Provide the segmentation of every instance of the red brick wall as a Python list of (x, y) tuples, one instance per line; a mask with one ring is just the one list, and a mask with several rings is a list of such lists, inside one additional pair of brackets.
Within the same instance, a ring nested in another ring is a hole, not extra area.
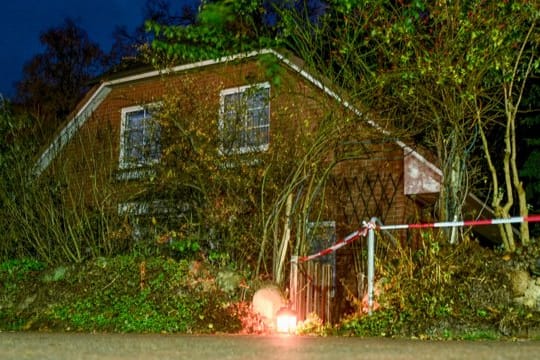
[[(137, 184), (133, 182), (123, 182), (116, 179), (119, 157), (121, 110), (126, 107), (158, 102), (168, 94), (175, 93), (184, 96), (191, 111), (208, 113), (217, 122), (219, 107), (219, 94), (222, 89), (267, 81), (264, 70), (253, 61), (214, 65), (177, 74), (158, 77), (113, 86), (111, 91), (76, 136), (55, 161), (55, 167), (73, 175), (68, 185), (75, 192), (93, 202), (106, 195), (111, 199), (129, 198), (129, 194), (136, 191)], [(367, 186), (358, 186), (346, 194), (335, 189), (330, 189), (328, 220), (337, 220), (338, 234), (342, 237), (360, 224), (351, 222), (344, 214), (361, 213), (357, 207), (367, 207), (365, 217), (377, 216), (389, 224), (402, 223), (416, 211), (408, 198), (403, 195), (403, 183), (391, 184), (388, 189), (383, 189), (380, 182), (373, 180), (377, 176), (384, 181), (390, 173), (395, 181), (402, 181), (403, 167), (402, 150), (394, 143), (386, 141), (368, 125), (362, 130), (355, 129), (355, 135), (361, 134), (362, 139), (343, 139), (349, 141), (364, 142), (365, 154), (360, 154), (359, 159), (339, 163), (333, 170), (334, 180), (359, 181), (368, 178), (374, 185), (371, 196), (366, 196)], [(289, 70), (285, 70), (281, 75), (281, 86), (271, 86), (271, 139), (270, 152), (282, 152), (293, 158), (302, 155), (302, 147), (309, 142), (310, 137), (324, 116), (348, 118), (361, 124), (361, 120), (356, 118), (335, 101)], [(392, 198), (390, 206), (383, 204), (389, 201), (384, 196)]]
[[(158, 102), (170, 93), (194, 94), (190, 98), (190, 106), (197, 111), (204, 111), (208, 114), (215, 114), (215, 122), (218, 118), (220, 93), (222, 89), (267, 81), (262, 68), (252, 61), (247, 63), (217, 65), (194, 70), (177, 75), (171, 75), (142, 80), (126, 84), (114, 85), (110, 93), (86, 122), (83, 127), (55, 160), (53, 166), (57, 171), (62, 170), (73, 175), (70, 181), (72, 188), (79, 192), (94, 187), (111, 189), (114, 193), (126, 192), (125, 185), (114, 180), (118, 167), (121, 118), (122, 108)], [(281, 151), (276, 144), (282, 144), (285, 150), (290, 152), (291, 156), (295, 156), (303, 138), (307, 137), (313, 128), (314, 120), (322, 115), (321, 100), (316, 97), (314, 89), (289, 71), (282, 74), (282, 86), (271, 86), (271, 140), (270, 151)], [(87, 194), (92, 201), (93, 195)]]

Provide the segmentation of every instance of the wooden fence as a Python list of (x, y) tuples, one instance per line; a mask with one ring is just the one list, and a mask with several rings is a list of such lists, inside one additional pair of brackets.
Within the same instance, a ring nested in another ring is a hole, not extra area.
[(332, 302), (335, 290), (333, 286), (334, 269), (332, 264), (324, 263), (318, 261), (298, 262), (298, 258), (294, 257), (291, 263), (290, 286), (290, 293), (291, 307), (295, 312), (299, 321), (305, 320), (309, 314), (315, 314), (325, 323), (332, 323)]

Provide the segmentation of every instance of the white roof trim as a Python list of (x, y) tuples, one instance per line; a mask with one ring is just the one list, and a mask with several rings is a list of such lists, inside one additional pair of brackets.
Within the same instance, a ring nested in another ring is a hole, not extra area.
[(45, 151), (41, 155), (32, 169), (33, 176), (38, 177), (45, 170), (60, 151), (72, 138), (80, 127), (82, 126), (91, 115), (94, 110), (98, 107), (111, 90), (111, 89), (104, 84), (102, 84), (80, 110), (76, 114), (73, 118), (61, 131)]
[[(272, 49), (264, 49), (257, 51), (253, 51), (229, 56), (225, 56), (218, 59), (201, 61), (177, 66), (167, 70), (156, 70), (116, 79), (102, 83), (96, 91), (64, 128), (40, 157), (33, 168), (33, 174), (37, 177), (47, 168), (56, 156), (71, 139), (80, 127), (84, 124), (91, 114), (101, 103), (111, 90), (112, 86), (159, 76), (163, 74), (180, 72), (190, 70), (241, 59), (253, 57), (259, 55), (272, 54), (287, 66), (295, 71), (307, 80), (359, 116), (365, 116), (361, 111), (342, 98), (335, 92), (326, 86), (316, 78), (280, 53)], [(438, 174), (443, 175), (440, 169), (414, 150), (401, 141), (397, 140), (396, 144), (402, 148), (406, 153), (415, 157), (421, 162)], [(386, 135), (390, 135), (390, 132), (384, 129), (369, 117), (366, 121), (371, 126)]]
[(216, 60), (206, 60), (184, 65), (180, 65), (168, 70), (156, 70), (103, 82), (91, 97), (61, 131), (48, 147), (41, 155), (32, 169), (32, 173), (35, 177), (39, 177), (57, 155), (72, 138), (79, 128), (84, 124), (91, 114), (101, 103), (111, 90), (112, 86), (159, 76), (163, 74), (170, 73), (180, 72), (235, 60), (252, 57), (260, 54), (271, 53), (267, 50), (255, 51), (222, 57)]
[[(310, 74), (288, 59), (281, 54), (273, 50), (266, 50), (266, 52), (274, 54), (277, 57), (284, 63), (296, 71), (302, 76), (316, 86), (322, 90), (328, 95), (335, 99), (344, 106), (355, 113), (359, 117), (365, 116), (360, 110), (356, 108), (347, 101), (343, 100), (340, 96)], [(439, 168), (413, 149), (401, 141), (397, 140), (396, 144), (402, 148), (407, 155), (411, 155), (418, 159), (422, 163), (438, 174), (442, 176), (443, 174)], [(368, 124), (376, 129), (385, 135), (390, 135), (389, 131), (384, 129), (373, 120), (368, 118), (366, 120)]]

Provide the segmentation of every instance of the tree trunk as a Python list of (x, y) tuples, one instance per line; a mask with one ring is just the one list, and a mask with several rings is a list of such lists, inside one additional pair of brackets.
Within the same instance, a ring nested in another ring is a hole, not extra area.
[[(520, 216), (525, 219), (528, 215), (528, 208), (527, 204), (526, 193), (522, 183), (519, 178), (519, 173), (516, 160), (517, 156), (516, 133), (516, 124), (517, 108), (513, 105), (509, 96), (511, 92), (505, 92), (505, 101), (507, 104), (506, 108), (507, 116), (507, 126), (510, 127), (510, 138), (512, 149), (512, 154), (510, 162), (512, 173), (512, 183), (518, 198)], [(520, 225), (520, 230), (521, 244), (526, 247), (529, 243), (529, 227), (527, 221), (522, 221)], [(520, 94), (518, 101), (518, 105), (521, 98)]]
[(287, 252), (287, 250), (289, 247), (291, 231), (291, 217), (292, 201), (293, 199), (292, 194), (288, 194), (285, 212), (284, 226), (282, 240), (277, 253), (277, 259), (274, 259), (274, 279), (278, 285), (282, 285), (284, 277), (284, 268)]
[[(489, 144), (482, 123), (481, 110), (477, 109), (477, 119), (484, 152), (488, 166), (492, 179), (493, 189), (492, 206), (495, 212), (497, 218), (509, 218), (509, 211), (513, 201), (512, 194), (512, 188), (509, 183), (510, 179), (509, 168), (509, 144), (506, 140), (509, 136), (505, 136), (505, 145), (506, 143), (504, 162), (506, 189), (507, 202), (504, 206), (500, 206), (504, 196), (502, 189), (499, 188), (499, 182), (496, 168), (491, 157)], [(514, 252), (516, 247), (511, 224), (499, 224), (499, 229), (505, 251), (510, 252)]]
[[(512, 140), (512, 149), (513, 151), (511, 159), (512, 179), (513, 188), (516, 192), (518, 198), (519, 210), (520, 216), (525, 219), (528, 215), (528, 208), (526, 196), (526, 192), (521, 181), (520, 182), (519, 175), (516, 160), (516, 154), (515, 125), (515, 116), (508, 120), (511, 122)], [(522, 221), (520, 225), (520, 232), (521, 244), (524, 246), (528, 246), (530, 241), (529, 228), (527, 221)]]

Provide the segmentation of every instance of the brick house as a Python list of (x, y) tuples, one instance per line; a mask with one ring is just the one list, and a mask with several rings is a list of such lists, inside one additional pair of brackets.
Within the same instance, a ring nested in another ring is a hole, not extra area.
[[(80, 182), (82, 190), (86, 181), (110, 186), (111, 177), (115, 179), (114, 186), (123, 186), (122, 182), (140, 178), (161, 158), (160, 130), (153, 127), (152, 116), (153, 108), (157, 108), (165, 95), (173, 89), (195, 93), (201, 102), (194, 98), (190, 106), (199, 107), (219, 118), (216, 131), (222, 136), (227, 130), (227, 119), (238, 115), (230, 105), (242, 98), (250, 102), (247, 110), (251, 123), (245, 121), (242, 128), (244, 139), (232, 139), (225, 145), (226, 140), (222, 137), (221, 151), (239, 153), (280, 151), (272, 148), (273, 139), (290, 136), (294, 132), (310, 131), (311, 125), (301, 129), (305, 122), (316, 125), (328, 111), (339, 112), (344, 116), (357, 116), (372, 133), (381, 131), (373, 121), (364, 119), (360, 111), (344, 100), (328, 86), (303, 69), (299, 60), (291, 59), (271, 49), (255, 53), (241, 54), (220, 59), (181, 65), (165, 72), (155, 70), (125, 75), (103, 81), (94, 87), (78, 105), (71, 118), (40, 156), (33, 170), (36, 175), (57, 168), (60, 163), (71, 172), (78, 175), (72, 180)], [(359, 222), (367, 217), (377, 216), (389, 223), (405, 222), (412, 214), (410, 205), (417, 202), (412, 198), (421, 198), (423, 194), (438, 193), (442, 173), (434, 164), (400, 140), (370, 145), (369, 154), (383, 154), (383, 158), (372, 156), (355, 160), (355, 167), (344, 161), (335, 166), (334, 185), (342, 207), (337, 209), (344, 221)], [(274, 55), (278, 60), (282, 71), (279, 88), (273, 85), (258, 59), (262, 55)], [(360, 207), (351, 197), (359, 196), (355, 192), (369, 192)], [(367, 184), (363, 174), (376, 174), (377, 178)], [(89, 179), (91, 170), (96, 170), (97, 179)], [(352, 227), (346, 224), (345, 232)]]
[[(182, 98), (181, 113), (173, 115), (180, 119), (193, 119), (217, 141), (213, 145), (226, 163), (229, 154), (261, 157), (256, 167), (277, 153), (294, 163), (303, 154), (301, 146), (321, 125), (328, 116), (352, 120), (360, 130), (338, 146), (330, 157), (353, 147), (354, 159), (337, 161), (326, 183), (328, 189), (316, 221), (328, 229), (328, 241), (342, 237), (358, 227), (361, 222), (374, 216), (389, 224), (405, 223), (422, 216), (422, 209), (430, 206), (439, 191), (442, 173), (433, 163), (402, 141), (393, 139), (374, 121), (366, 118), (358, 108), (349, 103), (329, 86), (302, 68), (302, 61), (273, 50), (255, 52), (177, 66), (167, 71), (151, 70), (117, 76), (103, 81), (95, 86), (78, 105), (72, 116), (47, 149), (42, 153), (33, 170), (36, 175), (62, 173), (67, 174), (65, 187), (88, 203), (106, 203), (118, 213), (146, 213), (153, 206), (158, 209), (163, 202), (138, 200), (134, 194), (141, 193), (144, 181), (155, 176), (154, 167), (172, 157), (167, 150), (176, 137), (175, 130), (155, 121), (165, 98), (172, 93)], [(271, 75), (260, 59), (271, 57), (276, 61)], [(351, 263), (350, 250), (343, 250), (337, 263)], [(338, 278), (351, 269), (348, 265), (338, 272)], [(358, 134), (365, 134), (365, 139), (357, 139)], [(277, 72), (280, 81), (274, 81)]]

